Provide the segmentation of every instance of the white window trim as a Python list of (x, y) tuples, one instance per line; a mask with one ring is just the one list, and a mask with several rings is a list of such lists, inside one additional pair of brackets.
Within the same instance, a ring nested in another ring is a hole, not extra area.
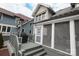
[[(43, 41), (43, 26), (35, 26), (35, 43), (37, 43), (41, 45), (42, 45)], [(41, 34), (39, 35), (37, 35), (36, 31), (37, 33), (37, 29), (38, 27), (42, 27), (41, 28), (40, 32), (41, 30)], [(40, 42), (37, 42), (36, 40), (36, 36), (40, 36), (41, 37)]]
[(5, 26), (17, 28), (15, 27), (17, 26), (5, 24), (0, 24), (1, 26)]

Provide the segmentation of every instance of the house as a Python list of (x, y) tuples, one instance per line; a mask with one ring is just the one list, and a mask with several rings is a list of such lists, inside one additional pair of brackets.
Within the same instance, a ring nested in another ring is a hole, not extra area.
[(21, 28), (23, 28), (25, 32), (29, 37), (29, 41), (33, 42), (34, 41), (33, 36), (33, 27), (34, 19), (29, 19), (29, 20), (22, 24)]
[[(54, 54), (59, 55), (68, 55), (77, 56), (75, 55), (79, 56), (79, 43), (78, 45), (79, 41), (79, 34), (78, 36), (79, 32), (79, 27), (78, 29), (79, 23), (79, 4), (70, 4), (72, 5), (68, 7), (60, 10), (56, 12), (52, 11), (52, 9), (46, 5), (44, 4), (38, 4), (32, 15), (34, 18), (34, 29), (35, 33), (34, 31), (35, 37), (35, 43), (37, 43), (45, 47), (45, 48), (51, 56), (52, 54), (56, 55)], [(37, 16), (41, 14), (41, 15), (45, 15), (43, 16)], [(50, 10), (53, 12), (48, 11)], [(48, 15), (51, 14), (50, 16)], [(73, 5), (75, 6), (72, 6)]]
[(2, 8), (0, 8), (0, 30), (1, 32), (6, 34), (7, 35), (11, 32), (15, 32), (16, 30), (16, 18), (14, 13), (9, 11)]
[[(31, 18), (28, 17), (18, 13), (14, 13), (5, 9), (1, 8), (0, 9), (0, 32), (4, 33), (3, 34), (3, 36), (9, 36), (11, 32), (12, 33), (17, 34), (17, 32), (22, 32), (19, 30), (19, 26), (23, 24), (24, 22), (29, 21), (27, 20)], [(9, 38), (4, 38), (7, 39)]]
[(29, 33), (31, 25), (29, 25), (31, 21), (31, 18), (26, 16), (19, 13), (16, 13), (18, 14), (14, 14), (16, 15), (18, 19), (16, 20), (17, 22), (17, 26), (16, 24), (17, 28), (17, 31), (19, 35), (19, 37), (22, 31), (23, 28), (25, 32), (29, 34), (28, 31)]

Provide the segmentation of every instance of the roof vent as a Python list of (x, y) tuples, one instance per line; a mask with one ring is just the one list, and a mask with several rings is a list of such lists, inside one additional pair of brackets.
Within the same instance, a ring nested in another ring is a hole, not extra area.
[(77, 3), (71, 3), (71, 7), (74, 8), (75, 8), (76, 4)]

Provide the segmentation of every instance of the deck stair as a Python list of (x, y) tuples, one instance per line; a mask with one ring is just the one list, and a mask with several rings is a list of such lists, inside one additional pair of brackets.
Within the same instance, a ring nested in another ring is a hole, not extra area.
[(20, 52), (21, 54), (19, 55), (26, 56), (45, 56), (47, 54), (43, 47), (41, 45), (34, 43), (29, 42), (29, 43), (22, 44)]

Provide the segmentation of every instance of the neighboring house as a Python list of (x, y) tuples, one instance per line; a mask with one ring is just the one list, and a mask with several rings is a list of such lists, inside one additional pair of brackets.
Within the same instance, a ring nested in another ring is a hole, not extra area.
[(25, 32), (29, 37), (29, 41), (34, 42), (33, 33), (33, 27), (34, 19), (29, 19), (29, 20), (22, 24), (21, 28), (23, 28)]
[(17, 22), (17, 30), (19, 37), (22, 31), (23, 28), (25, 32), (28, 33), (28, 29), (30, 29), (30, 25), (27, 25), (27, 21), (29, 24), (29, 22), (31, 19), (31, 18), (24, 15), (17, 13), (19, 14), (14, 14), (18, 17)]
[(18, 14), (12, 12), (4, 9), (2, 8), (0, 8), (0, 30), (3, 34), (4, 35), (10, 35), (10, 33), (14, 33), (17, 34), (17, 32), (20, 32), (19, 27), (21, 25), (27, 21), (29, 21), (27, 20), (31, 18), (28, 17), (23, 15), (18, 13)]
[[(47, 6), (42, 4), (38, 4), (32, 15), (34, 18), (34, 29), (35, 33), (34, 31), (35, 37), (35, 43), (37, 43), (44, 46), (45, 47), (49, 49), (46, 51), (50, 51), (47, 53), (51, 54), (55, 54), (55, 53), (55, 51), (59, 51), (57, 52), (56, 53), (58, 53), (57, 56), (58, 54), (62, 55), (66, 54), (67, 55), (78, 55), (79, 57), (79, 26), (78, 28), (79, 24), (79, 4), (75, 4), (73, 7), (72, 5), (68, 7), (58, 11), (57, 11), (55, 14), (53, 10), (51, 13), (49, 11), (50, 8)], [(36, 16), (38, 15), (36, 14), (41, 14), (43, 15), (42, 12), (46, 13), (44, 14), (45, 16), (42, 16), (44, 17), (44, 21), (43, 18), (41, 17)], [(49, 14), (52, 14), (49, 18), (48, 16)], [(52, 50), (54, 50), (54, 53), (52, 53)], [(39, 17), (40, 18), (42, 19), (40, 21)], [(60, 51), (62, 53), (59, 53)]]
[(29, 34), (33, 35), (33, 25), (34, 19), (29, 19), (28, 21), (22, 24), (22, 28), (24, 29), (27, 34)]
[[(0, 8), (0, 30), (2, 33), (6, 33), (15, 32), (16, 30), (16, 18), (14, 13), (9, 11), (2, 8)], [(7, 35), (8, 35), (8, 34), (7, 33)]]

